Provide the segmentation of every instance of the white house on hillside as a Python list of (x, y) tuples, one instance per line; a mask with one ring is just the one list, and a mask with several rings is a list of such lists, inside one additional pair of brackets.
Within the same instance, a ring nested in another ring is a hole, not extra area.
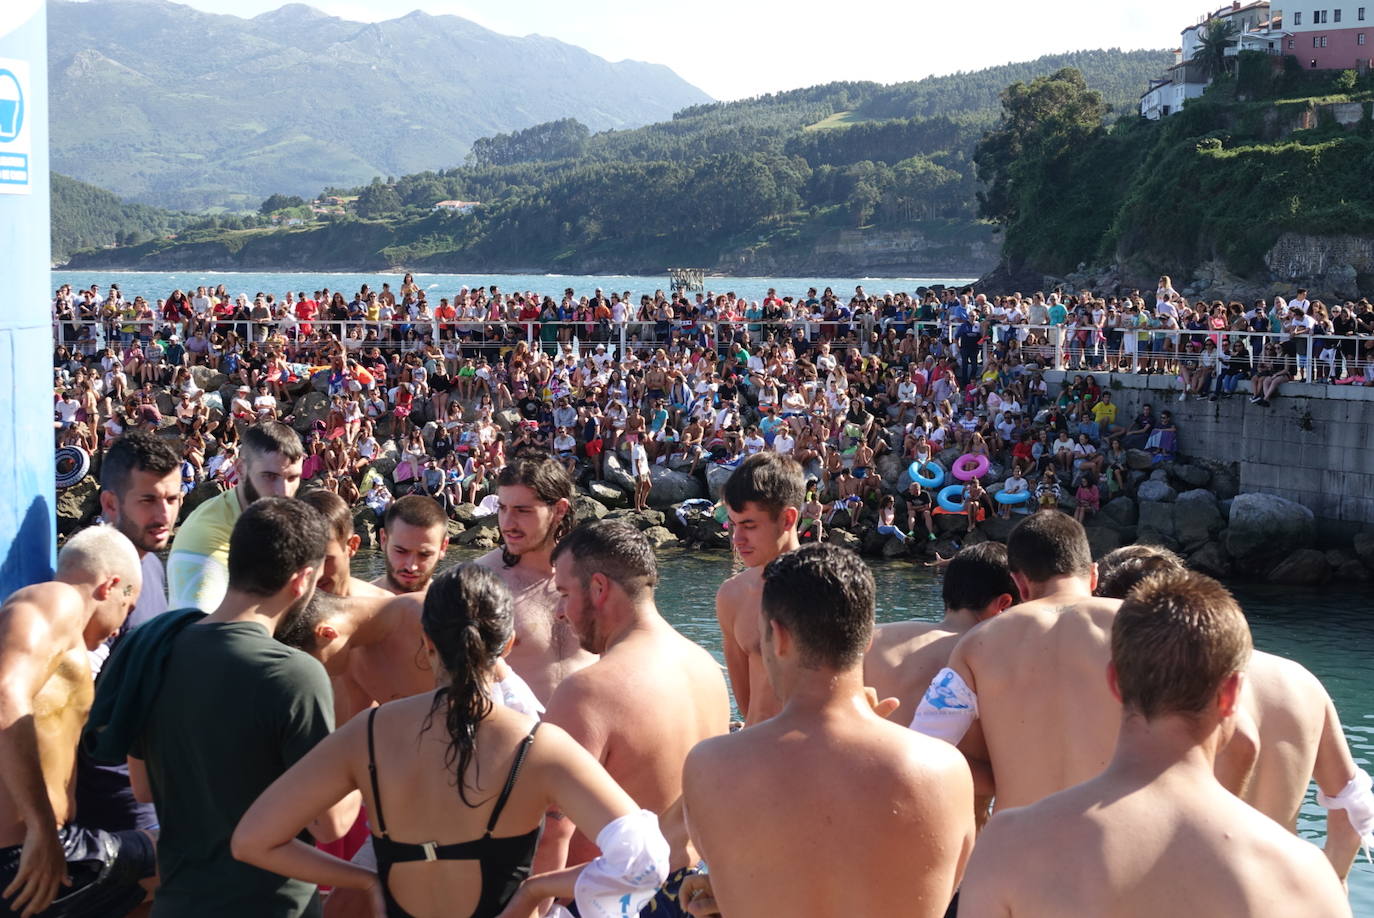
[(1279, 17), (1271, 14), (1269, 0), (1259, 0), (1246, 4), (1235, 0), (1232, 4), (1204, 17), (1197, 23), (1182, 30), (1180, 47), (1174, 50), (1175, 62), (1163, 76), (1152, 81), (1140, 98), (1139, 111), (1142, 116), (1154, 120), (1179, 112), (1187, 100), (1200, 97), (1210, 81), (1203, 67), (1194, 60), (1209, 26), (1215, 19), (1234, 25), (1237, 46), (1228, 50), (1228, 56), (1239, 50), (1261, 50), (1274, 54), (1285, 53), (1287, 34), (1279, 29)]
[(437, 211), (445, 211), (451, 213), (466, 213), (475, 209), (480, 206), (480, 202), (470, 201), (447, 200), (434, 203), (432, 210)]

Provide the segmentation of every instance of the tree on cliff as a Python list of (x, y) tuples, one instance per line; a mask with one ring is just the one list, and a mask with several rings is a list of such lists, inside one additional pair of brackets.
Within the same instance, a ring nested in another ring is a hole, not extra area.
[(975, 148), (974, 160), (985, 188), (978, 193), (980, 215), (1009, 225), (1023, 214), (1033, 212), (1033, 205), (1048, 198), (1046, 192), (1054, 190), (1058, 164), (1078, 145), (1103, 129), (1103, 121), (1109, 109), (1099, 92), (1089, 89), (1080, 71), (1067, 67), (1049, 76), (1037, 78), (1029, 84), (1015, 82), (1002, 94), (1002, 116), (996, 128), (984, 135)]
[(1237, 29), (1235, 24), (1229, 20), (1214, 17), (1207, 22), (1206, 27), (1199, 36), (1199, 45), (1192, 57), (1210, 80), (1230, 70), (1231, 59), (1226, 54), (1227, 49), (1236, 44)]

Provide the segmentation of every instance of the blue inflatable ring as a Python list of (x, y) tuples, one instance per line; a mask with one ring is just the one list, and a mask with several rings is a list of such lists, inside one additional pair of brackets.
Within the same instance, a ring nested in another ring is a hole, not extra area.
[[(945, 473), (944, 468), (933, 460), (928, 459), (924, 464), (914, 461), (908, 466), (908, 474), (911, 480), (925, 488), (930, 489), (938, 488), (944, 483)], [(929, 474), (922, 474), (923, 469)]]
[(960, 457), (952, 464), (952, 473), (955, 478), (961, 481), (967, 481), (984, 476), (988, 471), (990, 463), (987, 455), (977, 455), (969, 453)]
[(1028, 490), (1014, 493), (1007, 493), (1004, 491), (999, 491), (994, 495), (994, 499), (1000, 504), (1011, 505), (1021, 504), (1027, 502), (1030, 497), (1030, 492)]
[[(940, 489), (937, 498), (937, 503), (942, 509), (954, 513), (961, 513), (965, 512), (964, 501), (964, 486), (959, 484), (952, 484)], [(957, 494), (958, 500), (954, 500)]]

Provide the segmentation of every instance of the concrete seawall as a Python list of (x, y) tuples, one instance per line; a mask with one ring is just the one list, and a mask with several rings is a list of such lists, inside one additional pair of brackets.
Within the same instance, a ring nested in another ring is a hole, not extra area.
[[(1374, 524), (1374, 387), (1285, 383), (1269, 409), (1250, 404), (1247, 382), (1230, 399), (1177, 401), (1178, 379), (1172, 374), (1145, 375), (1094, 373), (1095, 378), (1118, 404), (1118, 423), (1129, 425), (1144, 403), (1151, 403), (1155, 412), (1171, 410), (1179, 428), (1180, 452), (1186, 456), (1236, 463), (1241, 491), (1271, 493), (1309, 506), (1321, 523), (1318, 536), (1346, 539), (1353, 533)], [(1047, 372), (1046, 377), (1051, 397), (1057, 394), (1064, 372)]]

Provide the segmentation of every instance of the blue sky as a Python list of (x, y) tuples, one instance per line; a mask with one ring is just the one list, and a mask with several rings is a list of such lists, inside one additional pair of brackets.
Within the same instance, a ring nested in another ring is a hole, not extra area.
[[(1141, 48), (1175, 47), (1181, 30), (1214, 8), (1194, 0), (1040, 0), (973, 0), (939, 3), (928, 0), (848, 0), (842, 3), (795, 0), (789, 4), (751, 0), (705, 0), (670, 4), (657, 0), (314, 0), (308, 4), (348, 20), (375, 21), (395, 18), (418, 8), (434, 14), (452, 13), (511, 36), (539, 33), (581, 46), (613, 61), (629, 58), (666, 64), (717, 99), (733, 99), (838, 80), (870, 80), (887, 83), (1035, 58), (1043, 54), (1102, 47)], [(206, 11), (249, 16), (280, 7), (285, 0), (182, 0)]]

